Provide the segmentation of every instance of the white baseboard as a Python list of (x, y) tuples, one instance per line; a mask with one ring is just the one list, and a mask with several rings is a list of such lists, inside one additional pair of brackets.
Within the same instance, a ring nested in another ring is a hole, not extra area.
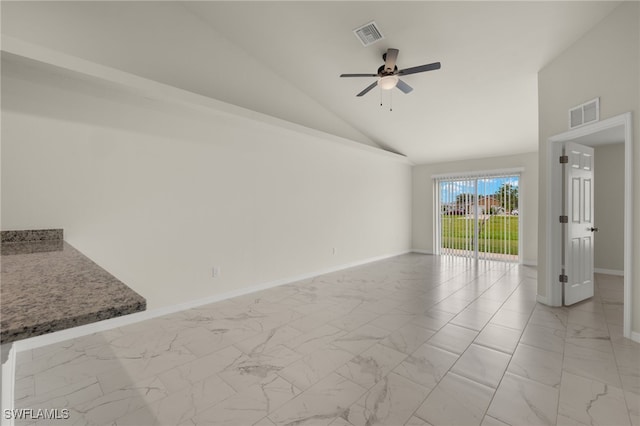
[(537, 302), (541, 303), (545, 305), (549, 306), (548, 299), (546, 296), (542, 296), (538, 294), (536, 297)]
[(538, 264), (537, 260), (529, 260), (523, 259), (522, 264), (525, 266), (530, 266), (537, 267), (538, 265)]
[(632, 340), (636, 342), (640, 343), (640, 332), (631, 331), (631, 340)]
[(537, 302), (538, 302), (547, 306), (552, 307), (560, 307), (563, 305), (559, 304), (554, 305), (549, 302), (549, 298), (545, 296), (537, 295), (536, 298)]
[(15, 353), (20, 352), (96, 333), (174, 313), (244, 295), (279, 286), (354, 267), (409, 253), (410, 249), (402, 252), (378, 256), (300, 275), (263, 283), (186, 302), (122, 316), (51, 333), (17, 341), (13, 343)]
[(411, 252), (414, 253), (429, 255), (433, 255), (433, 252), (431, 251), (419, 249), (412, 249)]
[(594, 268), (594, 272), (602, 274), (620, 276), (624, 276), (624, 271), (622, 270), (618, 270), (599, 268)]

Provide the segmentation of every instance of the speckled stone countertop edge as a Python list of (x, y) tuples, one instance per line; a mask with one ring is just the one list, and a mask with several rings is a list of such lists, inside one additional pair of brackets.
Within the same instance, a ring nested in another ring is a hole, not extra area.
[[(146, 310), (146, 299), (127, 286), (93, 261), (63, 241), (63, 229), (39, 229), (41, 230), (7, 231), (0, 231), (2, 243), (1, 252), (3, 258), (2, 269), (3, 283), (6, 278), (5, 261), (14, 267), (8, 271), (13, 280), (23, 280), (24, 277), (20, 271), (16, 277), (15, 266), (24, 263), (25, 267), (33, 268), (31, 256), (38, 256), (39, 262), (45, 259), (45, 270), (49, 271), (55, 263), (47, 265), (46, 260), (62, 265), (81, 268), (78, 272), (71, 273), (76, 277), (93, 273), (88, 271), (95, 270), (100, 278), (114, 283), (115, 287), (109, 291), (115, 296), (114, 291), (119, 292), (117, 298), (129, 299), (111, 304), (99, 303), (104, 306), (95, 306), (96, 310), (91, 312), (74, 313), (68, 310), (61, 314), (45, 317), (23, 313), (23, 320), (11, 325), (13, 318), (7, 320), (5, 316), (7, 304), (1, 307), (2, 330), (0, 330), (0, 343), (5, 344), (28, 338), (46, 334)], [(3, 296), (1, 300), (5, 302), (5, 286), (2, 286)], [(30, 290), (27, 294), (34, 297)], [(96, 283), (90, 277), (89, 282)], [(36, 265), (36, 273), (40, 275)], [(72, 263), (66, 264), (67, 259)]]
[(54, 319), (48, 322), (29, 326), (22, 327), (18, 329), (12, 329), (3, 331), (0, 337), (2, 344), (9, 343), (28, 338), (47, 334), (79, 326), (90, 324), (99, 321), (113, 318), (146, 310), (146, 300), (141, 302), (105, 309), (97, 312), (66, 318), (64, 320)]
[(3, 256), (7, 256), (23, 254), (42, 253), (56, 251), (62, 251), (64, 248), (64, 240), (36, 240), (34, 241), (8, 242), (0, 244), (0, 254)]
[(56, 229), (21, 230), (4, 230), (0, 232), (1, 243), (13, 243), (26, 242), (50, 240), (63, 240), (63, 229), (56, 228)]

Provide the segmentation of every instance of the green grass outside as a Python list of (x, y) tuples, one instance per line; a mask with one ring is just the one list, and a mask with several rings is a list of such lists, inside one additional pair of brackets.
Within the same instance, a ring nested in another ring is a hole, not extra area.
[[(519, 222), (517, 216), (490, 216), (486, 221), (480, 220), (479, 242), (478, 251), (486, 253), (497, 253), (514, 255), (518, 255), (518, 228)], [(474, 219), (465, 219), (465, 216), (458, 216), (442, 215), (441, 238), (442, 247), (447, 248), (467, 250), (474, 250), (473, 238), (475, 233), (474, 228)]]

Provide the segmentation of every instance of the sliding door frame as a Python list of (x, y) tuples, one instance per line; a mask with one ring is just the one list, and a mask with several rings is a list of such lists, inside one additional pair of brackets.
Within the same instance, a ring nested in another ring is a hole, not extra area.
[[(433, 240), (434, 254), (441, 255), (441, 247), (442, 211), (440, 187), (439, 182), (445, 180), (457, 180), (462, 181), (475, 179), (474, 187), (475, 201), (475, 209), (474, 213), (476, 224), (478, 220), (478, 179), (497, 177), (518, 176), (519, 197), (518, 202), (518, 263), (523, 264), (523, 243), (522, 239), (523, 231), (522, 227), (523, 221), (523, 206), (526, 201), (521, 198), (522, 190), (522, 175), (524, 168), (523, 167), (511, 168), (462, 172), (439, 174), (435, 174), (431, 176), (433, 183), (433, 204), (434, 208), (433, 217)], [(473, 251), (475, 252), (475, 258), (477, 261), (479, 256), (478, 241), (479, 227), (475, 225), (475, 246)]]

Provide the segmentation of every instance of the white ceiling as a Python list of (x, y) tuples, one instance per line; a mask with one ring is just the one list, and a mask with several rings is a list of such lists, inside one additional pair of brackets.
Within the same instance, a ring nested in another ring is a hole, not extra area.
[[(537, 72), (618, 6), (618, 2), (571, 1), (567, 2), (402, 2), (390, 1), (368, 2), (224, 2), (202, 1), (198, 2), (2, 2), (2, 33), (7, 34), (297, 123), (403, 154), (415, 163), (430, 163), (537, 151), (538, 144)], [(415, 89), (406, 96), (398, 90), (384, 93), (382, 109), (380, 92), (376, 88), (360, 99), (354, 96), (374, 79), (340, 79), (340, 73), (374, 73), (382, 63), (381, 54), (389, 47), (399, 48), (398, 67), (403, 68), (439, 61), (443, 69), (402, 78)], [(375, 19), (386, 39), (364, 48), (351, 30)]]

